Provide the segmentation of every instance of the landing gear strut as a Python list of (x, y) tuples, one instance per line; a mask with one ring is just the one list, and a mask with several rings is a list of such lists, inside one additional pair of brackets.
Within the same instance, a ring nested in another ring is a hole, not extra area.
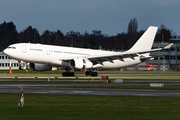
[(74, 72), (70, 72), (70, 69), (69, 68), (65, 68), (65, 71), (67, 72), (63, 72), (62, 74), (63, 78), (65, 76), (74, 76), (75, 75)]
[(86, 71), (85, 73), (87, 77), (89, 75), (94, 76), (98, 76), (98, 73), (96, 72), (91, 71)]

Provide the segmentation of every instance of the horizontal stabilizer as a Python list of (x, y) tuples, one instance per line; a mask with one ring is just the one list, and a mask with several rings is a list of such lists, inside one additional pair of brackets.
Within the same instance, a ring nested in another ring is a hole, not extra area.
[(172, 43), (168, 45), (163, 48), (164, 49), (170, 49), (173, 44), (174, 43)]

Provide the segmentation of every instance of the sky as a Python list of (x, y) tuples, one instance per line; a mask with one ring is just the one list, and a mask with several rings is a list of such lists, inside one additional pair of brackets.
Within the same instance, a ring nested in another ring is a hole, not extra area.
[(92, 30), (98, 30), (102, 31), (102, 34), (110, 35), (117, 35), (118, 33), (127, 32), (128, 24), (132, 18), (136, 18), (138, 22), (138, 30), (146, 30), (150, 26), (155, 26), (160, 27), (162, 23), (166, 28), (171, 29), (176, 35), (180, 35), (180, 0), (0, 0), (0, 25), (4, 22), (13, 22), (16, 26), (18, 32), (25, 30), (29, 26), (36, 28), (41, 35), (45, 30), (55, 31), (59, 30), (65, 34), (70, 31), (80, 32), (82, 35), (86, 30), (88, 33), (92, 33)]

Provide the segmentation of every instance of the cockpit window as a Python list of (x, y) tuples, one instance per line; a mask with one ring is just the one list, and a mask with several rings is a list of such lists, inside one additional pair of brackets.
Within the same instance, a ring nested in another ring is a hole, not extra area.
[(16, 47), (8, 47), (8, 49), (16, 49)]

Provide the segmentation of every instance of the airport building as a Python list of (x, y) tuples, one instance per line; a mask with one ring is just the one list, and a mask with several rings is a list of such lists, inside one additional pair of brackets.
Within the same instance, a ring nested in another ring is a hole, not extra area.
[[(0, 70), (8, 70), (10, 66), (10, 60), (8, 56), (7, 56), (2, 52), (0, 52)], [(17, 60), (11, 59), (11, 69), (19, 69), (19, 64)]]
[(146, 65), (153, 65), (153, 70), (180, 70), (180, 38), (171, 38), (170, 41), (170, 43), (166, 43), (162, 42), (158, 43), (154, 43), (152, 49), (162, 48), (166, 46), (171, 43), (174, 43), (170, 50), (164, 50), (156, 52), (153, 52), (149, 55), (154, 56), (158, 56), (160, 57), (155, 57), (154, 60), (153, 60), (146, 62), (133, 66), (127, 67), (127, 70), (145, 70)]
[[(153, 61), (148, 61), (147, 64), (151, 64), (158, 70), (180, 70), (180, 38), (171, 38), (170, 40), (170, 44), (171, 43), (174, 43), (172, 47), (168, 50), (164, 50), (156, 52), (152, 52), (151, 55), (154, 56), (161, 56), (159, 57), (155, 57)], [(161, 48), (164, 47), (169, 44), (169, 43), (165, 43), (161, 42), (163, 43), (154, 43), (153, 45), (153, 49), (157, 48)]]

